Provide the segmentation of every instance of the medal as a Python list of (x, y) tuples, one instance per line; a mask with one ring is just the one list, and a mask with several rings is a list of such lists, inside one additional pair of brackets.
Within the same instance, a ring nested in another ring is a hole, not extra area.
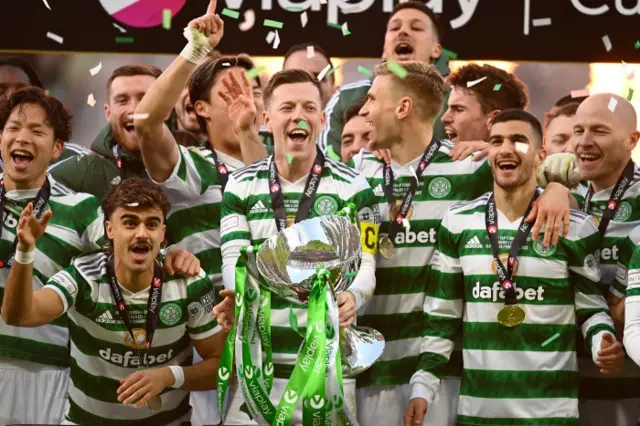
[(507, 327), (515, 327), (521, 324), (524, 320), (526, 316), (524, 310), (520, 306), (516, 305), (507, 305), (502, 307), (498, 313), (497, 318), (500, 324)]
[(147, 401), (145, 404), (150, 410), (155, 411), (161, 411), (162, 407), (162, 401), (160, 395), (156, 395)]
[(391, 239), (388, 234), (384, 234), (380, 236), (379, 247), (379, 251), (383, 258), (389, 260), (393, 258), (395, 253), (395, 248)]

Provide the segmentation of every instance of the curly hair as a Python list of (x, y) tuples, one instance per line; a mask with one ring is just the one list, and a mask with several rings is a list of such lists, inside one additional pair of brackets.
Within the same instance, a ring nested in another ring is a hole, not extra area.
[(160, 186), (149, 180), (137, 178), (129, 178), (116, 185), (112, 186), (103, 200), (101, 205), (105, 220), (109, 220), (117, 208), (121, 208), (131, 210), (139, 210), (144, 209), (157, 208), (161, 210), (165, 221), (169, 212), (171, 205), (165, 190)]

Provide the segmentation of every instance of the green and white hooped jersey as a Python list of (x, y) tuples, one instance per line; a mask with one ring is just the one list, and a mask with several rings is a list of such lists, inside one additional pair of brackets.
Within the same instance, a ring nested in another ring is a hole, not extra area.
[[(215, 286), (221, 286), (220, 221), (220, 208), (222, 200), (221, 182), (210, 150), (197, 147), (186, 148), (179, 145), (180, 157), (170, 177), (165, 182), (158, 182), (167, 192), (171, 205), (171, 209), (167, 219), (167, 231), (172, 242), (179, 245), (195, 255), (201, 261), (201, 266)], [(227, 168), (229, 173), (245, 165), (235, 159), (217, 151), (218, 158)]]
[[(189, 393), (179, 389), (167, 388), (162, 393), (162, 412), (156, 413), (146, 408), (137, 409), (132, 406), (126, 406), (117, 400), (119, 381), (133, 373), (140, 367), (136, 353), (138, 348), (143, 348), (146, 341), (146, 320), (149, 288), (134, 294), (121, 285), (122, 292), (132, 325), (135, 342), (130, 336), (120, 316), (112, 295), (106, 270), (108, 253), (101, 251), (75, 258), (71, 266), (52, 277), (45, 287), (54, 290), (62, 300), (69, 319), (71, 358), (71, 379), (69, 385), (69, 410), (66, 415), (67, 419), (77, 424), (115, 426), (125, 425), (148, 426), (164, 424), (179, 419), (189, 412)], [(148, 366), (152, 368), (171, 365), (192, 366), (192, 341), (205, 339), (219, 332), (220, 328), (211, 312), (215, 303), (214, 288), (202, 269), (199, 275), (191, 278), (165, 277), (162, 290), (157, 326), (151, 348), (147, 355)]]
[[(428, 283), (427, 277), (432, 255), (436, 246), (437, 235), (441, 220), (448, 207), (457, 203), (474, 199), (490, 190), (494, 184), (488, 161), (473, 162), (471, 157), (461, 161), (452, 161), (448, 153), (454, 146), (448, 141), (443, 141), (442, 145), (432, 162), (423, 172), (410, 209), (410, 228), (400, 232), (395, 239), (395, 255), (390, 261), (378, 255), (377, 261), (375, 293), (363, 316), (358, 318), (358, 324), (373, 327), (384, 335), (386, 343), (383, 355), (371, 368), (356, 377), (358, 388), (374, 385), (405, 385), (416, 370), (424, 322), (423, 303)], [(355, 158), (356, 168), (364, 174), (373, 190), (381, 212), (381, 233), (386, 233), (389, 225), (389, 207), (383, 189), (383, 161), (364, 151)], [(399, 207), (415, 175), (410, 168), (417, 171), (422, 155), (403, 167), (391, 162), (394, 178), (394, 198)], [(452, 358), (450, 375), (460, 376), (461, 352), (457, 350)]]
[[(546, 248), (542, 245), (543, 236), (533, 242), (530, 234), (525, 244), (518, 254), (513, 281), (519, 303), (526, 313), (524, 323), (509, 329), (498, 322), (497, 314), (504, 305), (504, 293), (497, 280), (491, 247), (485, 224), (485, 209), (490, 193), (475, 200), (449, 208), (439, 230), (437, 251), (434, 255), (425, 304), (426, 322), (418, 371), (411, 380), (413, 395), (432, 400), (457, 336), (462, 335), (463, 370), (457, 422), (461, 425), (578, 425), (578, 370), (575, 337), (577, 330), (581, 330), (591, 352), (592, 340), (595, 346), (605, 331), (614, 333), (613, 323), (608, 314), (608, 307), (599, 287), (600, 271), (597, 256), (599, 237), (594, 220), (581, 212), (571, 211), (570, 233), (554, 247)], [(521, 220), (511, 222), (498, 211), (499, 247), (505, 261)]]
[[(278, 233), (271, 203), (268, 173), (273, 156), (270, 156), (232, 174), (225, 190), (222, 212), (221, 232), (223, 253), (232, 247), (260, 244), (266, 239)], [(308, 218), (335, 214), (349, 203), (353, 203), (356, 207), (361, 221), (379, 224), (378, 207), (371, 190), (365, 178), (354, 169), (326, 158), (322, 172), (322, 177)], [(307, 311), (306, 306), (294, 305), (272, 294), (271, 301), (271, 324), (274, 376), (278, 378), (289, 378), (296, 362), (306, 329)], [(307, 179), (306, 175), (296, 183), (290, 183), (279, 177), (289, 226), (293, 224)], [(300, 334), (291, 328), (289, 318), (290, 306), (296, 316)], [(371, 293), (362, 297), (365, 302), (370, 299), (373, 292), (373, 287)]]
[[(51, 210), (53, 214), (44, 234), (37, 240), (34, 264), (32, 286), (35, 291), (42, 288), (49, 278), (69, 265), (75, 256), (98, 249), (103, 242), (104, 226), (99, 200), (91, 195), (72, 191), (49, 176), (51, 194), (45, 210)], [(0, 317), (0, 357), (5, 357), (26, 360), (43, 364), (66, 367), (69, 363), (67, 316), (61, 316), (50, 324), (33, 328), (8, 326)], [(7, 191), (3, 215), (2, 234), (0, 241), (0, 260), (5, 262), (9, 256), (20, 215), (25, 206), (36, 197), (39, 189)], [(3, 268), (0, 271), (0, 303), (2, 302), (4, 287), (11, 269)]]
[[(634, 231), (640, 224), (640, 170), (636, 164), (632, 183), (624, 194), (613, 217), (608, 226), (600, 248), (600, 259), (602, 274), (603, 292), (609, 291), (614, 295), (620, 298), (624, 297), (626, 291), (627, 273), (627, 268), (633, 252), (638, 242), (634, 237)], [(605, 376), (600, 373), (598, 368), (594, 366), (581, 344), (578, 348), (581, 381), (580, 388), (580, 397), (585, 399), (606, 400), (640, 398), (640, 387), (636, 385), (640, 379), (640, 368), (627, 357), (622, 374), (615, 376)], [(594, 193), (590, 203), (590, 214), (595, 217), (598, 224), (610, 198), (613, 187)], [(584, 204), (584, 198), (588, 190), (588, 183), (584, 182), (571, 192), (577, 200), (581, 208)]]

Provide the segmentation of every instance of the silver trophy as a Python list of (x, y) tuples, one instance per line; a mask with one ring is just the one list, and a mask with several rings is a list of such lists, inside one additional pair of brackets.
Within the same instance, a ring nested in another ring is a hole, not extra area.
[[(312, 289), (317, 267), (322, 265), (330, 271), (329, 284), (333, 297), (349, 288), (360, 265), (362, 252), (360, 233), (358, 229), (348, 218), (341, 216), (323, 216), (299, 222), (264, 241), (257, 253), (257, 269), (248, 266), (249, 272), (269, 291), (295, 304), (306, 305)], [(351, 326), (340, 329), (340, 342), (343, 377), (353, 377), (369, 368), (382, 355), (385, 344), (384, 337), (374, 328)]]

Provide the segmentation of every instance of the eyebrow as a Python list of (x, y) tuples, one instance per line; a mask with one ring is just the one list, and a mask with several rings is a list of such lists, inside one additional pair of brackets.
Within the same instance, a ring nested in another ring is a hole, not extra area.
[(21, 125), (26, 124), (28, 127), (33, 128), (46, 128), (47, 126), (42, 123), (36, 122), (27, 122), (19, 121), (14, 119), (10, 119), (9, 122), (11, 124)]
[[(121, 216), (121, 219), (128, 219), (141, 220), (140, 216), (136, 215), (137, 214), (126, 213)], [(146, 218), (145, 221), (154, 220), (161, 221), (161, 218), (158, 216), (150, 216)]]

